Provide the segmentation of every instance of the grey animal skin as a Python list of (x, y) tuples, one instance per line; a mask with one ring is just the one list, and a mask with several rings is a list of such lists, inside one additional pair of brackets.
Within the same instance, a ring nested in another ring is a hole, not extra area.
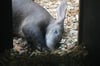
[(36, 48), (41, 50), (41, 51), (45, 50), (49, 50), (51, 51), (55, 50), (55, 46), (58, 44), (61, 39), (64, 28), (64, 25), (63, 27), (66, 11), (66, 0), (60, 0), (62, 1), (60, 5), (58, 6), (57, 11), (58, 19), (56, 20), (51, 16), (47, 10), (46, 10), (41, 6), (31, 0), (12, 0), (12, 10), (13, 14), (12, 12), (13, 16), (13, 33), (16, 35), (18, 35), (25, 38), (30, 45), (31, 43), (32, 48)]

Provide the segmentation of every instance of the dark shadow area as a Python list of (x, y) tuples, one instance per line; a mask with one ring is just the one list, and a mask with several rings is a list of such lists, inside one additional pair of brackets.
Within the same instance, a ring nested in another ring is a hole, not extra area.
[(98, 61), (100, 60), (98, 59), (100, 56), (99, 52), (100, 44), (99, 46), (100, 42), (100, 39), (99, 41), (100, 37), (100, 31), (99, 33), (100, 29), (100, 25), (99, 27), (100, 23), (99, 25), (100, 17), (99, 19), (100, 15), (99, 14), (100, 10), (98, 8), (100, 7), (99, 0), (80, 0), (80, 24), (79, 22), (80, 26), (79, 34), (80, 32), (79, 37), (79, 44), (85, 44), (86, 47), (89, 53), (88, 57), (87, 55), (87, 60), (90, 64), (91, 62), (91, 66), (95, 66), (100, 63)]
[(0, 21), (1, 19), (0, 24), (0, 53), (3, 53), (4, 51), (13, 47), (12, 40), (12, 14), (11, 1), (10, 0), (4, 1), (6, 0), (1, 0), (0, 5), (0, 9), (1, 7), (0, 12)]

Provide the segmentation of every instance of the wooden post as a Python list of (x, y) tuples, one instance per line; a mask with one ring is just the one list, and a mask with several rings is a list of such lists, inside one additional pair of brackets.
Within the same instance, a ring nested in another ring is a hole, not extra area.
[(13, 47), (12, 38), (12, 10), (11, 3), (12, 5), (11, 0), (1, 0), (0, 3), (0, 53), (5, 51), (6, 48), (7, 50)]
[(86, 47), (89, 53), (89, 58), (91, 62), (92, 60), (94, 64), (95, 61), (97, 64), (97, 60), (100, 56), (99, 57), (100, 53), (99, 55), (100, 51), (100, 4), (99, 0), (80, 0), (80, 21), (79, 25), (80, 23), (79, 27), (80, 25), (79, 34), (79, 44), (85, 44)]

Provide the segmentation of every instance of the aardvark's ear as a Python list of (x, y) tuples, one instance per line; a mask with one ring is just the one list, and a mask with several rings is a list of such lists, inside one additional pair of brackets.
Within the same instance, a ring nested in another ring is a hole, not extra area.
[(61, 4), (57, 7), (57, 14), (58, 18), (57, 21), (62, 20), (64, 20), (66, 13), (67, 5), (67, 1), (65, 0), (61, 0)]

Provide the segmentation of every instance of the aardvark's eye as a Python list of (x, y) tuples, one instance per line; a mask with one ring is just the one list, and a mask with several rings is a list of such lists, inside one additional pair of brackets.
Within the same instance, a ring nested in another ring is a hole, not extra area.
[(58, 31), (56, 30), (53, 32), (56, 34), (58, 34)]

